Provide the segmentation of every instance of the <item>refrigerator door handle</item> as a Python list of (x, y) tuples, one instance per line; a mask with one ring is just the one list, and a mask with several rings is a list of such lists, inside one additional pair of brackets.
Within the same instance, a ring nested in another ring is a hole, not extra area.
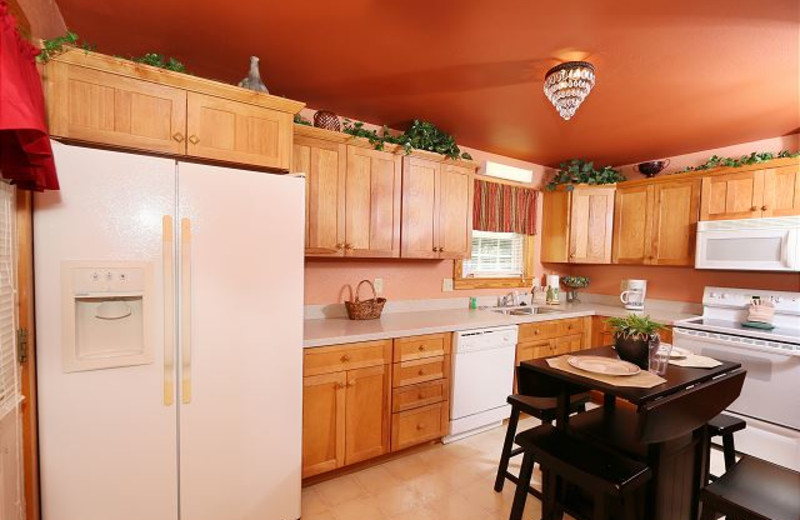
[(175, 302), (174, 257), (174, 235), (173, 220), (171, 216), (165, 214), (162, 219), (162, 251), (164, 306), (164, 375), (163, 402), (164, 406), (170, 406), (174, 403), (175, 345)]
[(180, 307), (181, 311), (180, 322), (181, 331), (180, 335), (181, 351), (181, 400), (183, 404), (191, 404), (192, 394), (191, 367), (191, 220), (187, 218), (181, 218), (181, 248), (180, 252), (181, 270), (180, 274), (181, 296)]

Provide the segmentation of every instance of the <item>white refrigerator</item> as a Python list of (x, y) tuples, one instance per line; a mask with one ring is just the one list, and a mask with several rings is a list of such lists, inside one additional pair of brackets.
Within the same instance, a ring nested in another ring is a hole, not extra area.
[(294, 520), (300, 517), (302, 386), (304, 183), (301, 178), (181, 162), (169, 159), (52, 143), (62, 191), (37, 194), (34, 203), (34, 246), (41, 494), (44, 520)]

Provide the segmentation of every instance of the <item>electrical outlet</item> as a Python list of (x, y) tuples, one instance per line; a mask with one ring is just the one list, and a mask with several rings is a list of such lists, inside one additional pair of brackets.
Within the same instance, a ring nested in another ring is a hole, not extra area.
[(442, 291), (445, 292), (450, 292), (454, 290), (453, 282), (453, 278), (444, 278), (442, 284)]
[(373, 282), (373, 284), (375, 288), (376, 293), (379, 295), (383, 293), (383, 288), (384, 290), (383, 283), (383, 279), (381, 278), (375, 278)]

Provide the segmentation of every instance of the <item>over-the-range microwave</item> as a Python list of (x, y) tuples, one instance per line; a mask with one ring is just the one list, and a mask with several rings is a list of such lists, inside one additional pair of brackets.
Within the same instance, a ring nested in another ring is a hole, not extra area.
[(695, 267), (699, 269), (754, 270), (763, 271), (800, 271), (800, 216), (734, 220), (702, 221), (698, 223)]

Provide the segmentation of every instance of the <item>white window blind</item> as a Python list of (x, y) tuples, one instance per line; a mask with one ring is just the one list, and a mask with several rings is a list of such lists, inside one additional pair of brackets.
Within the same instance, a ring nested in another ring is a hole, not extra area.
[(0, 418), (15, 410), (21, 398), (16, 350), (15, 282), (14, 209), (14, 187), (0, 181)]
[(465, 260), (462, 265), (462, 277), (467, 278), (511, 278), (524, 276), (524, 251), (523, 247), (524, 235), (513, 233), (477, 231), (473, 232), (472, 245), (472, 256), (469, 260)]

